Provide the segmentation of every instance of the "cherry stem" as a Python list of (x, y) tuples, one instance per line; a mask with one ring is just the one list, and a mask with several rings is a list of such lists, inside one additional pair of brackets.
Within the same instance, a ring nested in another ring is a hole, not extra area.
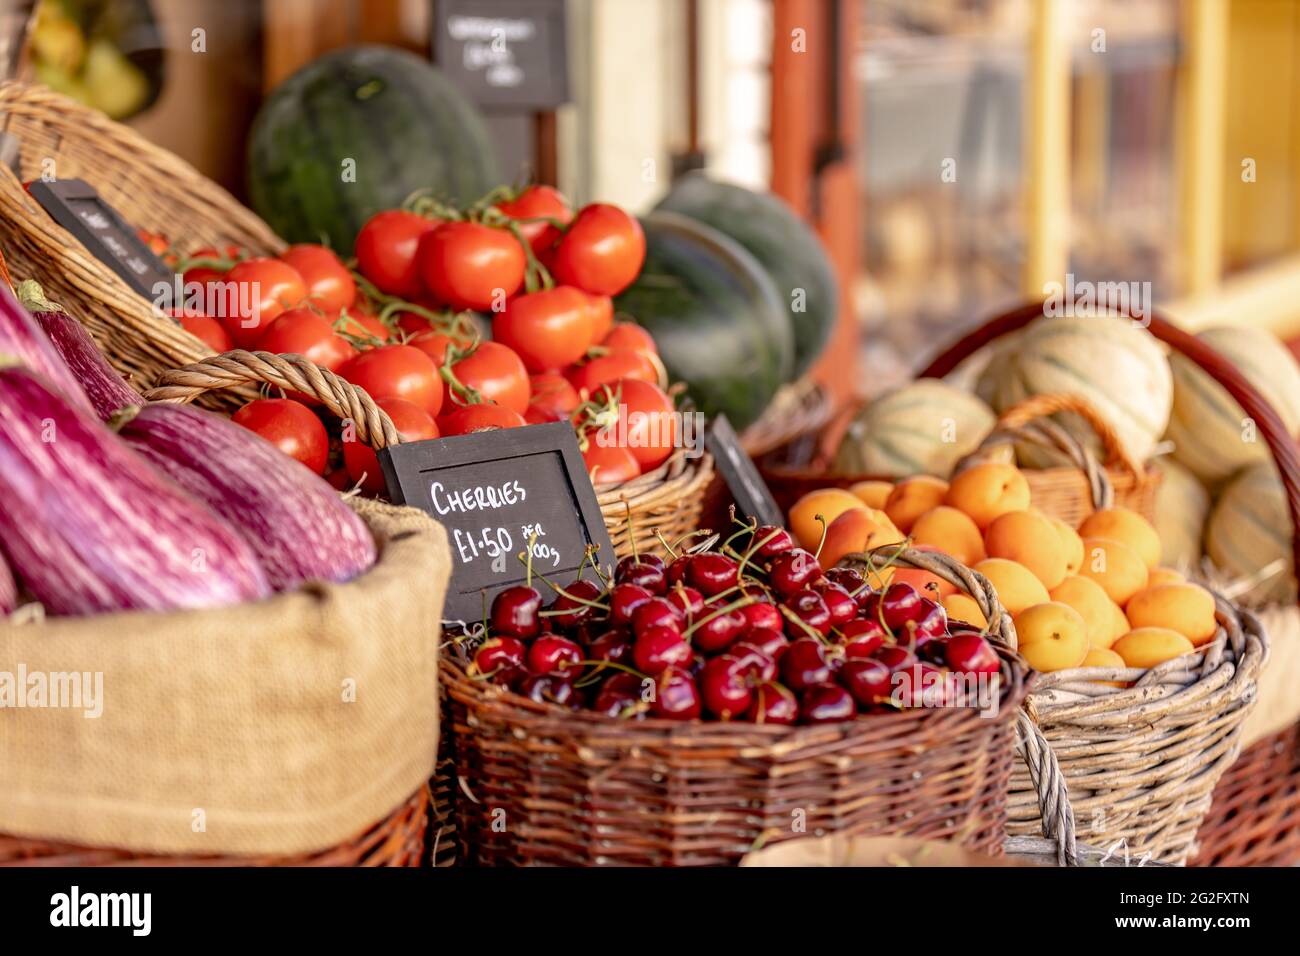
[[(737, 573), (738, 580), (743, 573), (751, 558), (763, 547), (778, 536), (781, 532), (780, 528), (774, 528), (765, 538), (758, 542), (753, 543), (743, 556), (739, 565)], [(757, 523), (755, 518), (755, 531), (757, 528)]]
[(604, 574), (595, 559), (597, 548), (589, 544), (584, 549), (584, 555), (583, 568), (589, 562), (598, 579), (607, 591), (610, 587), (611, 577)]
[(781, 611), (782, 615), (802, 629), (809, 636), (828, 646), (831, 643), (827, 637), (801, 619), (790, 609), (783, 604), (775, 605)]
[(643, 680), (650, 679), (650, 677), (632, 667), (617, 662), (605, 660), (584, 660), (579, 661), (576, 666), (590, 666), (594, 668), (592, 673), (575, 682), (574, 687), (584, 687), (596, 682), (601, 671), (607, 668), (613, 668), (635, 676)]
[(819, 513), (814, 516), (815, 520), (821, 524), (822, 528), (821, 537), (816, 551), (814, 554), (814, 559), (819, 559), (823, 549), (828, 533), (828, 525), (823, 515)]
[(716, 618), (732, 612), (741, 608), (758, 602), (759, 598), (755, 596), (747, 596), (726, 605), (694, 623), (683, 632), (683, 637), (688, 638), (702, 625)]
[(652, 532), (665, 549), (672, 559), (676, 559), (679, 555), (668, 542), (663, 537), (659, 529), (657, 527), (652, 529)]

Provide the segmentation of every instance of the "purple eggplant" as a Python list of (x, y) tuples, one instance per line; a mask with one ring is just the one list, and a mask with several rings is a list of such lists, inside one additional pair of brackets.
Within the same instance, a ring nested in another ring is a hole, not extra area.
[(0, 357), (7, 356), (30, 368), (50, 383), (70, 401), (82, 407), (91, 407), (88, 398), (50, 340), (28, 312), (13, 295), (5, 282), (0, 281)]
[(83, 325), (57, 305), (48, 301), (38, 283), (31, 279), (19, 283), (17, 293), (19, 300), (48, 337), (67, 367), (76, 379), (100, 418), (105, 421), (121, 408), (143, 405), (145, 401), (108, 362)]
[(372, 566), (376, 557), (375, 540), (365, 525), (329, 484), (252, 432), (210, 412), (188, 406), (155, 403), (122, 412), (112, 423), (135, 451), (236, 528), (251, 543), (275, 591), (293, 589), (310, 580), (345, 582)]
[(259, 599), (270, 594), (267, 578), (250, 544), (211, 510), (172, 482), (86, 411), (74, 405), (31, 370), (12, 364), (0, 367), (0, 538), (15, 573), (51, 614), (78, 615), (125, 610), (159, 610), (218, 607)]
[(0, 552), (0, 619), (14, 611), (17, 605), (17, 586), (4, 555)]

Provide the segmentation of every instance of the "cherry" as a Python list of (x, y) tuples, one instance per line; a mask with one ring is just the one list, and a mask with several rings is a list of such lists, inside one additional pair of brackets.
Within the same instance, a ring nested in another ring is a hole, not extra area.
[(834, 567), (824, 571), (824, 576), (828, 582), (839, 585), (851, 594), (855, 594), (863, 589), (865, 584), (865, 579), (861, 573), (855, 569), (851, 568)]
[(661, 627), (680, 628), (685, 618), (677, 606), (665, 598), (655, 597), (646, 601), (636, 608), (633, 614), (632, 623), (634, 633), (639, 636), (650, 628)]
[(688, 673), (676, 668), (670, 668), (660, 676), (652, 706), (653, 711), (656, 716), (670, 719), (687, 720), (699, 718), (701, 711), (701, 696), (694, 680)]
[(619, 583), (612, 588), (609, 595), (610, 611), (610, 621), (615, 624), (631, 624), (633, 613), (636, 609), (654, 596), (652, 591), (641, 585), (630, 583)]
[(866, 708), (889, 700), (892, 689), (892, 674), (890, 668), (879, 660), (867, 658), (853, 658), (846, 661), (838, 676), (839, 681), (852, 695), (857, 702)]
[(698, 685), (704, 707), (712, 714), (722, 720), (728, 720), (745, 712), (753, 702), (753, 693), (745, 679), (745, 670), (738, 659), (730, 655), (724, 655), (708, 660), (699, 676)]
[(582, 696), (567, 678), (551, 675), (530, 675), (523, 680), (517, 689), (518, 693), (540, 703), (551, 703), (577, 710), (582, 706)]
[(552, 604), (550, 610), (565, 612), (548, 616), (550, 626), (570, 630), (593, 616), (596, 609), (584, 602), (595, 602), (601, 595), (601, 591), (594, 583), (584, 580), (576, 580), (564, 589), (568, 594), (560, 594)]
[(915, 666), (917, 662), (916, 655), (903, 646), (890, 644), (881, 648), (874, 654), (874, 658), (882, 662), (894, 672)]
[(805, 637), (792, 642), (781, 659), (780, 666), (783, 682), (794, 691), (802, 691), (813, 685), (830, 682), (832, 675), (832, 668), (827, 660), (823, 644), (816, 639)]
[(904, 583), (895, 583), (890, 586), (879, 599), (880, 612), (885, 625), (896, 633), (900, 633), (907, 622), (919, 620), (925, 612), (922, 602), (923, 598), (912, 585)]
[(817, 684), (804, 689), (800, 701), (800, 713), (806, 723), (829, 723), (845, 721), (853, 718), (857, 711), (856, 702), (848, 690), (836, 684)]
[(680, 583), (684, 583), (692, 556), (688, 554), (683, 554), (672, 560), (665, 568), (667, 586), (671, 588)]
[(808, 635), (808, 627), (825, 636), (829, 634), (832, 628), (832, 617), (825, 601), (821, 595), (810, 589), (804, 589), (794, 593), (785, 600), (785, 605), (805, 627), (801, 627), (793, 621), (786, 619), (786, 631), (793, 639)]
[(527, 639), (536, 636), (541, 630), (541, 621), (539, 614), (543, 598), (537, 589), (526, 585), (518, 585), (504, 589), (496, 595), (492, 602), (489, 618), (489, 631), (495, 635)]
[(666, 599), (678, 609), (684, 619), (694, 619), (704, 605), (704, 595), (695, 588), (678, 583), (669, 590)]
[(633, 661), (638, 670), (652, 676), (657, 676), (672, 667), (681, 667), (689, 664), (692, 654), (691, 646), (676, 629), (667, 627), (652, 627), (640, 634), (633, 645)]
[(725, 613), (717, 613), (726, 605), (715, 603), (705, 605), (699, 617), (699, 622), (692, 633), (692, 641), (700, 651), (711, 654), (720, 652), (729, 646), (741, 636), (745, 629), (745, 617), (737, 610), (732, 610)]
[(745, 719), (758, 723), (785, 725), (793, 724), (797, 721), (799, 713), (798, 699), (790, 689), (779, 683), (769, 681), (758, 685), (753, 691), (753, 704), (744, 714)]
[(768, 629), (780, 632), (783, 627), (784, 620), (778, 609), (772, 603), (760, 602), (744, 606), (740, 611), (746, 619), (747, 630)]
[(741, 640), (732, 645), (728, 650), (728, 655), (736, 659), (746, 676), (765, 681), (774, 680), (778, 672), (778, 668), (776, 660), (761, 649), (745, 640)]
[(856, 601), (844, 587), (836, 583), (828, 582), (813, 589), (820, 594), (829, 612), (831, 621), (833, 627), (839, 627), (853, 620), (857, 615), (859, 610)]
[(732, 587), (737, 583), (738, 567), (736, 562), (728, 556), (714, 552), (706, 552), (693, 556), (687, 568), (686, 579), (689, 584), (707, 597), (711, 597)]
[(889, 635), (877, 619), (861, 618), (849, 622), (840, 629), (845, 641), (844, 646), (846, 657), (868, 657), (888, 641)]
[(666, 568), (662, 558), (655, 554), (647, 553), (646, 554), (630, 555), (621, 558), (616, 565), (614, 577), (616, 581), (621, 582), (630, 573), (643, 567), (648, 567), (656, 569), (662, 572)]
[(759, 526), (753, 533), (751, 546), (756, 548), (754, 554), (761, 559), (773, 558), (779, 554), (792, 550), (795, 546), (792, 536), (785, 529), (772, 526)]
[(649, 556), (644, 556), (640, 561), (628, 563), (628, 557), (621, 560), (615, 574), (615, 582), (622, 584), (633, 584), (645, 588), (653, 594), (658, 595), (665, 593), (667, 586), (665, 570), (661, 561), (656, 556), (655, 563), (650, 563)]
[(478, 673), (490, 677), (496, 683), (509, 684), (524, 674), (524, 663), (527, 650), (523, 642), (513, 637), (492, 637), (483, 643), (475, 653), (473, 661), (474, 670)]
[(599, 713), (612, 717), (640, 719), (644, 717), (646, 708), (642, 699), (642, 679), (628, 673), (619, 673), (612, 676), (602, 684), (592, 703), (592, 709)]
[(547, 633), (538, 637), (528, 649), (526, 660), (528, 671), (534, 675), (564, 675), (568, 677), (575, 676), (581, 669), (580, 661), (584, 658), (581, 647), (570, 639)]
[(801, 548), (795, 548), (777, 555), (772, 561), (769, 570), (769, 583), (780, 596), (787, 596), (806, 587), (821, 575), (822, 570), (816, 558), (809, 552)]
[(917, 667), (920, 683), (921, 705), (929, 707), (944, 707), (953, 705), (957, 695), (956, 675), (944, 667), (922, 661)]
[(1000, 669), (1000, 660), (992, 644), (979, 634), (964, 630), (943, 643), (946, 663), (955, 670), (965, 673), (998, 673)]
[(755, 646), (772, 659), (778, 661), (790, 644), (789, 640), (780, 630), (767, 628), (758, 628), (750, 631), (743, 636), (743, 642), (750, 645)]
[(592, 641), (588, 648), (588, 657), (592, 660), (626, 664), (631, 664), (633, 643), (630, 636), (624, 630), (614, 629), (606, 632)]
[(693, 652), (689, 663), (684, 670), (693, 678), (698, 680), (699, 675), (702, 671), (708, 659), (703, 655), (697, 652)]

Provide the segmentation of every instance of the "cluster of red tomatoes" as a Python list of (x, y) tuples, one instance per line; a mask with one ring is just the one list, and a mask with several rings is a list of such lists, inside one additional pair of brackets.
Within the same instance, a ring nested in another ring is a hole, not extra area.
[[(212, 289), (218, 308), (174, 311), (179, 322), (218, 352), (236, 348), (299, 354), (362, 388), (385, 410), (404, 439), (410, 441), (567, 419), (573, 422), (595, 483), (625, 482), (663, 463), (676, 441), (674, 410), (654, 341), (639, 325), (615, 321), (612, 298), (636, 278), (645, 257), (645, 241), (636, 219), (612, 204), (591, 204), (574, 213), (557, 190), (533, 185), (519, 193), (495, 194), (465, 211), (392, 209), (375, 214), (356, 236), (355, 272), (327, 247), (294, 245), (279, 256), (243, 258), (237, 248), (201, 249), (182, 263), (186, 288)], [(360, 482), (366, 491), (381, 492), (384, 485), (374, 453), (341, 426), (341, 466), (331, 470), (329, 415), (302, 395), (254, 400), (234, 417), (339, 486)], [(490, 317), (491, 339), (483, 338), (473, 312)]]

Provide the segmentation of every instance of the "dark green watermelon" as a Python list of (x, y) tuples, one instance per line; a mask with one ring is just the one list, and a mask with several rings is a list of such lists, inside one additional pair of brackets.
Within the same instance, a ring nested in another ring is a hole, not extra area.
[[(319, 242), (324, 235), (336, 251), (350, 256), (358, 229), (376, 212), (398, 206), (414, 191), (428, 187), (440, 199), (467, 205), (497, 185), (495, 153), (484, 124), (474, 108), (433, 65), (409, 52), (381, 46), (359, 46), (332, 52), (298, 70), (271, 93), (260, 110), (250, 134), (248, 178), (252, 206), (286, 241)], [(355, 161), (355, 181), (344, 181), (345, 160)]]
[(679, 179), (657, 208), (687, 215), (723, 232), (750, 252), (770, 274), (791, 317), (794, 337), (794, 378), (805, 373), (826, 347), (837, 317), (838, 287), (835, 272), (818, 235), (776, 195), (708, 179), (703, 173), (693, 173)]
[(722, 411), (738, 430), (756, 420), (791, 373), (794, 351), (789, 313), (766, 270), (744, 248), (721, 233), (688, 217), (657, 211), (642, 220), (648, 251), (641, 276), (615, 300), (615, 309), (630, 316), (653, 335), (671, 380), (685, 382), (698, 410), (710, 416)]

